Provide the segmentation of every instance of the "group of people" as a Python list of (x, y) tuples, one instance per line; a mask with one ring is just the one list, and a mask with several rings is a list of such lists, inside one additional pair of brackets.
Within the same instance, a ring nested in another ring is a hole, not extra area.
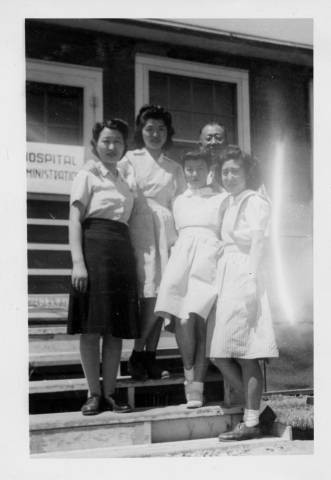
[[(261, 180), (257, 162), (237, 146), (228, 144), (225, 126), (212, 121), (201, 128), (198, 148), (183, 155), (182, 166), (166, 155), (174, 136), (171, 114), (161, 106), (147, 105), (141, 108), (137, 117), (134, 135), (135, 149), (127, 152), (128, 126), (122, 119), (112, 119), (94, 125), (91, 140), (93, 156), (77, 174), (73, 182), (70, 203), (69, 236), (73, 266), (68, 319), (68, 334), (80, 334), (80, 351), (82, 364), (90, 394), (82, 409), (83, 415), (93, 415), (105, 410), (127, 412), (131, 408), (116, 396), (115, 388), (122, 347), (122, 339), (135, 339), (132, 353), (128, 363), (129, 372), (134, 379), (165, 378), (171, 375), (157, 364), (155, 354), (162, 326), (175, 333), (184, 368), (186, 408), (200, 408), (204, 403), (203, 386), (209, 359), (214, 363), (228, 382), (245, 395), (244, 419), (235, 429), (220, 435), (221, 441), (254, 438), (261, 435), (260, 405), (262, 392), (262, 375), (259, 360), (278, 356), (265, 288), (263, 262), (265, 237), (270, 217), (270, 202), (259, 190)], [(100, 381), (100, 354), (102, 361), (102, 385)]]

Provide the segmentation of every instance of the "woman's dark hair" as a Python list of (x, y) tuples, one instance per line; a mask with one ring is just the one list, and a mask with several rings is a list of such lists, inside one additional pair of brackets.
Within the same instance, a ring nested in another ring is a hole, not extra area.
[(183, 154), (181, 158), (183, 167), (185, 167), (185, 162), (191, 160), (202, 160), (207, 164), (208, 168), (210, 168), (212, 164), (212, 160), (211, 155), (207, 152), (205, 152), (200, 150), (196, 150), (194, 151), (190, 151)]
[(134, 136), (134, 140), (136, 148), (143, 148), (145, 145), (143, 140), (142, 131), (148, 120), (151, 119), (162, 120), (166, 126), (167, 132), (167, 138), (163, 148), (165, 150), (169, 149), (173, 145), (172, 138), (175, 132), (175, 131), (172, 125), (172, 118), (170, 113), (161, 106), (157, 105), (144, 105), (140, 110), (137, 116), (136, 121), (136, 126)]
[(115, 118), (113, 119), (105, 120), (102, 122), (96, 122), (92, 130), (92, 138), (91, 140), (92, 152), (98, 157), (97, 149), (96, 148), (99, 137), (104, 128), (107, 128), (112, 130), (116, 130), (120, 132), (123, 138), (124, 144), (124, 151), (122, 156), (124, 156), (127, 150), (127, 144), (129, 131), (128, 124), (122, 119)]
[(258, 190), (262, 183), (262, 179), (260, 166), (257, 160), (251, 156), (242, 151), (237, 145), (228, 145), (222, 152), (219, 157), (218, 165), (221, 173), (223, 165), (226, 161), (231, 160), (240, 161), (242, 164), (244, 169), (246, 181), (246, 188), (254, 190)]

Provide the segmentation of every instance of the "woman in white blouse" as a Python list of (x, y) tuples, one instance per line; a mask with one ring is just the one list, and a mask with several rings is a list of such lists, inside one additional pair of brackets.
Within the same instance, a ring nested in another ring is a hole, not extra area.
[[(68, 321), (68, 334), (80, 334), (80, 351), (82, 364), (89, 388), (89, 396), (82, 408), (83, 415), (93, 415), (105, 410), (120, 412), (128, 411), (130, 407), (119, 402), (115, 395), (116, 378), (119, 366), (123, 338), (137, 338), (139, 334), (139, 303), (137, 287), (136, 266), (127, 223), (133, 207), (134, 198), (127, 184), (117, 170), (117, 164), (126, 152), (128, 133), (127, 124), (118, 118), (95, 124), (92, 133), (92, 148), (95, 158), (92, 171), (85, 169), (79, 171), (73, 182), (70, 201), (69, 237), (73, 264)], [(102, 336), (102, 389), (99, 381), (100, 371), (100, 340)]]

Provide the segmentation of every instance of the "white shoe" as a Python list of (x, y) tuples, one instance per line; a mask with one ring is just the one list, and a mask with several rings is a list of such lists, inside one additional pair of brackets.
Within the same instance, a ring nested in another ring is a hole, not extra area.
[(203, 382), (198, 382), (192, 381), (194, 382), (186, 382), (184, 383), (186, 400), (187, 400), (186, 407), (190, 409), (193, 409), (202, 407), (203, 403), (203, 386), (204, 386)]

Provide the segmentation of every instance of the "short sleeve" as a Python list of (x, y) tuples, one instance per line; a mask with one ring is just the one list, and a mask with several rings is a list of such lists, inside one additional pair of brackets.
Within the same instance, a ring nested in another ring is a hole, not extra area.
[(73, 181), (71, 190), (70, 203), (72, 206), (76, 201), (80, 203), (86, 208), (90, 200), (91, 194), (91, 187), (89, 179), (89, 172), (86, 170), (80, 170), (77, 174)]
[(260, 195), (253, 195), (248, 198), (245, 213), (246, 220), (248, 224), (250, 231), (266, 231), (269, 224), (270, 217), (271, 211), (270, 203)]
[(122, 177), (126, 182), (133, 193), (136, 193), (137, 189), (136, 177), (134, 168), (127, 155), (126, 155), (118, 162), (117, 167)]

